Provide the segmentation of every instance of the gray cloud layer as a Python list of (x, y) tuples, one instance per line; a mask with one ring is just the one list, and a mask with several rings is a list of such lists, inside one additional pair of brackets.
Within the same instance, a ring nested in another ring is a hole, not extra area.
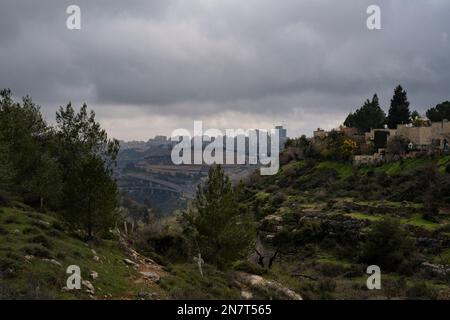
[[(375, 1), (361, 0), (245, 0), (143, 0), (127, 1), (111, 0), (41, 1), (2, 0), (0, 6), (0, 87), (10, 87), (17, 96), (29, 94), (41, 105), (50, 119), (57, 106), (70, 101), (77, 103), (87, 102), (97, 113), (112, 135), (125, 139), (143, 138), (159, 133), (168, 133), (176, 127), (191, 127), (194, 119), (205, 120), (206, 125), (222, 127), (262, 127), (284, 122), (291, 130), (291, 134), (308, 133), (316, 126), (332, 127), (338, 125), (347, 114), (376, 91), (386, 109), (394, 87), (399, 82), (407, 89), (413, 107), (421, 111), (450, 97), (450, 2), (446, 0), (420, 0), (411, 1), (377, 0), (382, 9), (382, 31), (369, 31), (366, 27), (366, 8)], [(65, 26), (67, 5), (76, 3), (82, 9), (82, 31), (68, 31)]]

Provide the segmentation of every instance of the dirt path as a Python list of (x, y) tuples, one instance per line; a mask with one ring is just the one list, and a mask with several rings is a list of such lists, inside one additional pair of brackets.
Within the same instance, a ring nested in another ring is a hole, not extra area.
[(148, 283), (146, 282), (159, 283), (160, 279), (168, 275), (168, 272), (165, 271), (163, 266), (160, 265), (151, 259), (139, 253), (131, 247), (125, 239), (121, 236), (120, 242), (126, 251), (128, 258), (124, 260), (126, 264), (134, 268), (138, 273), (138, 277), (135, 281), (135, 283)]

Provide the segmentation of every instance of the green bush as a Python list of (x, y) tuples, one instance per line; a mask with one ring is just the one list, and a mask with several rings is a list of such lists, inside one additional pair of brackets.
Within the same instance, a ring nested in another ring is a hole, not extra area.
[(27, 235), (30, 234), (39, 234), (40, 232), (40, 230), (35, 227), (26, 227), (25, 229), (24, 227), (23, 234)]
[(347, 268), (346, 268), (339, 264), (335, 263), (321, 263), (317, 265), (317, 269), (320, 273), (326, 277), (337, 277), (347, 272)]
[(267, 270), (258, 265), (257, 265), (246, 260), (241, 260), (243, 261), (238, 261), (233, 264), (233, 270), (238, 271), (240, 271), (261, 276), (267, 273)]
[(0, 235), (7, 235), (9, 233), (7, 229), (4, 227), (0, 225)]
[(6, 192), (2, 190), (0, 190), (0, 206), (10, 206), (12, 200), (10, 195)]
[(406, 294), (408, 298), (413, 299), (421, 299), (432, 300), (436, 300), (436, 299), (438, 295), (437, 291), (433, 288), (429, 286), (424, 282), (420, 282), (407, 289)]
[(40, 244), (29, 244), (24, 247), (24, 252), (30, 255), (36, 256), (37, 257), (50, 259), (52, 256), (51, 252), (46, 248)]
[(50, 239), (47, 237), (41, 234), (33, 237), (28, 240), (29, 243), (33, 243), (42, 245), (44, 248), (51, 249), (53, 248), (53, 245)]
[(44, 230), (49, 230), (50, 228), (48, 224), (43, 221), (38, 220), (34, 219), (32, 219), (30, 223), (30, 225), (38, 228)]
[(414, 246), (412, 241), (401, 227), (399, 220), (388, 216), (384, 218), (380, 221), (373, 224), (366, 240), (363, 245), (361, 260), (366, 263), (380, 266), (381, 270), (396, 271), (400, 264), (405, 262), (405, 260), (410, 259), (414, 250)]
[(4, 224), (17, 224), (19, 223), (19, 219), (15, 216), (13, 215), (9, 215), (11, 216), (6, 217), (4, 221)]

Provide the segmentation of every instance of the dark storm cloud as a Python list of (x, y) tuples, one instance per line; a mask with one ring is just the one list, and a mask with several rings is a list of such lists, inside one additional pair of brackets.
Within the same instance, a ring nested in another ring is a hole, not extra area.
[[(2, 0), (0, 6), (0, 87), (11, 87), (16, 95), (30, 94), (50, 116), (55, 107), (70, 100), (79, 103), (85, 101), (95, 108), (113, 134), (123, 137), (140, 136), (132, 127), (140, 128), (142, 119), (162, 123), (155, 131), (187, 124), (194, 119), (206, 119), (215, 124), (224, 125), (237, 123), (248, 126), (285, 121), (295, 133), (311, 131), (315, 126), (331, 126), (339, 124), (344, 116), (377, 91), (386, 109), (395, 84), (401, 83), (408, 90), (412, 106), (422, 111), (426, 108), (450, 97), (450, 2), (446, 0), (405, 1), (331, 0), (166, 0), (136, 1), (103, 0), (41, 1)], [(65, 28), (66, 9), (69, 4), (78, 4), (82, 11), (82, 31), (70, 31)], [(366, 8), (376, 2), (382, 9), (382, 31), (369, 31), (366, 27)]]

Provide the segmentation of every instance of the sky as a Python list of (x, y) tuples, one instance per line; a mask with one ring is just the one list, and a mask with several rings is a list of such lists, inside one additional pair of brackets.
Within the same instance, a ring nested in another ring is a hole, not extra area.
[[(423, 113), (426, 109), (450, 98), (450, 1), (446, 0), (229, 0), (0, 0), (0, 88), (11, 88), (15, 97), (30, 95), (39, 106), (47, 119), (52, 124), (57, 109), (70, 101), (79, 108), (84, 102), (97, 113), (97, 118), (112, 137), (124, 140), (146, 140), (158, 134), (170, 135), (174, 129), (183, 128), (193, 131), (193, 120), (202, 120), (205, 128), (270, 128), (281, 123), (287, 127), (289, 136), (309, 135), (318, 127), (330, 129), (342, 123), (348, 113), (361, 106), (366, 99), (377, 93), (386, 112), (395, 86), (400, 84), (407, 90), (412, 109)], [(74, 4), (81, 8), (81, 30), (70, 30), (66, 27), (67, 7)], [(366, 25), (368, 5), (377, 4), (381, 9), (381, 30), (369, 30)]]

